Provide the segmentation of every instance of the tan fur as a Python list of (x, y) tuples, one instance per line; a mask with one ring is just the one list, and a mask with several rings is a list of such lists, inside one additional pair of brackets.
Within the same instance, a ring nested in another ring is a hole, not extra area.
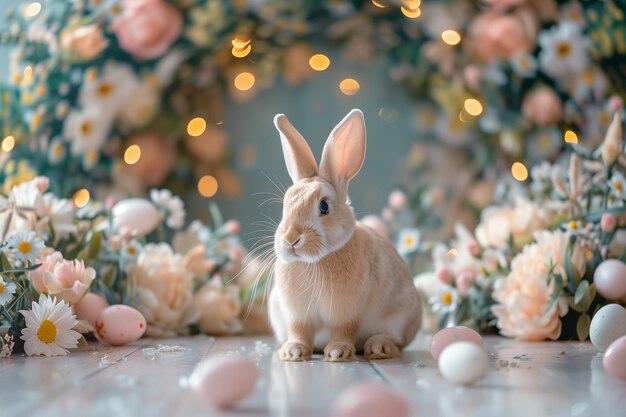
[[(270, 320), (278, 341), (282, 344), (278, 356), (283, 360), (307, 360), (313, 350), (324, 352), (325, 360), (334, 361), (352, 360), (356, 351), (363, 351), (367, 357), (380, 359), (394, 356), (413, 339), (420, 326), (421, 308), (418, 295), (413, 285), (410, 271), (389, 240), (367, 227), (356, 222), (352, 208), (346, 204), (347, 183), (359, 170), (365, 154), (365, 126), (360, 112), (352, 111), (332, 132), (325, 148), (320, 170), (327, 178), (316, 175), (294, 179), (294, 185), (287, 190), (284, 200), (283, 217), (276, 232), (274, 245), (277, 256), (275, 283), (270, 296)], [(287, 151), (285, 158), (292, 172), (313, 172), (310, 167), (293, 168), (304, 159), (292, 158)], [(319, 215), (319, 201), (325, 198), (330, 208), (328, 215)], [(281, 135), (288, 148), (293, 135), (291, 130)], [(299, 137), (295, 137), (301, 152), (302, 146)]]

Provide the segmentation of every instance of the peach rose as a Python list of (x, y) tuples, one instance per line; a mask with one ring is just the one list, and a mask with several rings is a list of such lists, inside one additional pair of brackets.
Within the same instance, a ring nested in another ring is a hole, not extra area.
[(522, 112), (525, 117), (540, 126), (551, 126), (556, 124), (561, 120), (562, 114), (562, 104), (560, 99), (554, 90), (548, 87), (542, 87), (533, 90), (524, 97), (522, 105)]
[(146, 60), (157, 58), (164, 54), (178, 37), (181, 31), (182, 23), (182, 16), (174, 6), (161, 0), (123, 0), (124, 12), (121, 17), (115, 20), (112, 27), (118, 39), (121, 48), (137, 58)]
[(92, 25), (70, 28), (63, 30), (60, 37), (61, 47), (64, 51), (74, 53), (84, 59), (89, 60), (94, 58), (100, 54), (108, 45), (108, 41), (104, 37), (102, 32), (98, 25), (92, 24)]
[[(566, 251), (569, 239), (568, 234), (560, 231), (540, 231), (535, 234), (536, 243), (528, 245), (512, 260), (511, 271), (507, 277), (496, 281), (493, 297), (498, 303), (491, 308), (497, 319), (497, 326), (503, 336), (514, 337), (521, 340), (542, 340), (547, 339), (556, 340), (561, 335), (561, 319), (568, 311), (568, 301), (563, 297), (548, 308), (553, 288), (553, 282), (546, 284), (549, 268), (553, 265), (555, 273), (562, 275), (565, 284), (571, 277), (567, 276), (564, 265)], [(581, 248), (576, 244), (571, 258), (571, 262), (578, 272), (583, 276), (585, 268), (585, 260)]]
[(33, 286), (38, 292), (57, 296), (67, 302), (73, 304), (78, 302), (87, 291), (96, 275), (95, 271), (92, 267), (85, 268), (83, 260), (75, 260), (73, 261), (65, 260), (60, 252), (55, 252), (37, 261), (41, 266), (37, 269), (31, 272), (30, 276)]
[(174, 146), (156, 132), (145, 132), (132, 136), (127, 145), (139, 145), (141, 149), (141, 158), (134, 164), (127, 167), (132, 175), (144, 188), (156, 187), (162, 184), (173, 168), (175, 163), (175, 153)]
[(200, 313), (200, 317), (199, 326), (201, 331), (206, 334), (217, 335), (227, 335), (241, 332), (243, 327), (239, 317), (241, 306), (239, 289), (236, 285), (232, 285), (222, 288), (217, 275), (212, 281), (204, 285), (194, 294), (193, 301), (194, 306)]
[(517, 54), (530, 53), (535, 47), (538, 28), (535, 16), (530, 10), (522, 8), (508, 14), (503, 14), (493, 11), (487, 11), (475, 18), (470, 27), (470, 35), (474, 42), (476, 53), (478, 57), (484, 60), (489, 60), (495, 58), (511, 58)]

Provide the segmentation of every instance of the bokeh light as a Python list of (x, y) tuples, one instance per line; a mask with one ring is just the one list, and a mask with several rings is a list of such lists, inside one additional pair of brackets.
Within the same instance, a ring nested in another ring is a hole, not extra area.
[(24, 8), (24, 14), (28, 17), (33, 17), (39, 14), (41, 10), (42, 6), (41, 3), (37, 2), (33, 2), (29, 4)]
[(445, 43), (449, 45), (456, 45), (461, 42), (461, 37), (459, 33), (457, 31), (453, 30), (446, 30), (442, 32), (441, 37), (444, 42)]
[(526, 167), (523, 163), (519, 162), (516, 162), (512, 164), (511, 171), (513, 178), (517, 180), (518, 181), (525, 181), (528, 177), (528, 171)]
[(329, 66), (330, 64), (330, 60), (326, 55), (322, 54), (314, 54), (309, 60), (309, 64), (312, 69), (316, 71), (322, 71), (326, 70)]
[(464, 105), (464, 109), (468, 114), (472, 116), (476, 116), (480, 115), (483, 111), (483, 107), (481, 103), (477, 100), (472, 98), (469, 98), (465, 100)]
[(141, 156), (141, 149), (139, 145), (134, 144), (134, 145), (129, 146), (126, 150), (124, 154), (124, 160), (126, 164), (131, 165), (132, 165), (138, 162)]
[(255, 76), (248, 72), (242, 72), (235, 77), (234, 84), (235, 88), (242, 91), (246, 91), (252, 88), (255, 82)]
[(202, 135), (206, 129), (206, 121), (201, 117), (195, 117), (188, 122), (187, 128), (187, 132), (190, 136), (195, 137)]
[(87, 205), (90, 199), (90, 193), (87, 189), (83, 188), (84, 189), (80, 189), (74, 193), (73, 200), (76, 207), (81, 208)]
[(578, 138), (576, 134), (576, 133), (571, 130), (567, 130), (564, 134), (564, 141), (567, 143), (574, 143), (574, 144), (578, 143)]
[(347, 79), (342, 80), (339, 85), (339, 88), (343, 94), (351, 96), (356, 94), (359, 92), (360, 88), (360, 84), (355, 79), (349, 78), (345, 78)]
[(7, 153), (12, 151), (15, 145), (15, 139), (11, 134), (3, 139), (1, 146), (2, 150)]
[(218, 183), (215, 177), (210, 175), (202, 176), (198, 182), (198, 191), (202, 196), (207, 198), (212, 197), (217, 193), (218, 187)]

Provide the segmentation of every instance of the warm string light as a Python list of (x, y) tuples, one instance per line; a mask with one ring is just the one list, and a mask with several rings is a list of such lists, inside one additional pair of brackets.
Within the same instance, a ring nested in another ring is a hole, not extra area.
[(242, 72), (235, 77), (234, 82), (234, 87), (241, 91), (246, 91), (252, 88), (255, 82), (255, 77), (252, 73), (248, 72)]
[(312, 69), (316, 71), (321, 71), (319, 72), (326, 70), (330, 65), (330, 60), (326, 55), (322, 54), (314, 54), (309, 60), (309, 64)]
[(452, 249), (449, 249), (448, 254), (452, 256), (457, 256), (458, 254), (458, 250), (454, 248), (450, 248)]
[(461, 36), (460, 35), (457, 31), (453, 30), (446, 30), (441, 33), (441, 37), (444, 42), (445, 43), (452, 46), (459, 44), (461, 40)]
[(247, 56), (251, 51), (252, 47), (251, 40), (247, 39), (240, 39), (236, 37), (232, 41), (233, 47), (231, 51), (232, 55), (238, 58), (242, 58)]
[(206, 175), (201, 177), (197, 184), (198, 191), (202, 196), (208, 198), (213, 197), (217, 193), (218, 187), (218, 183), (215, 177), (210, 175)]
[(131, 165), (135, 164), (136, 163), (140, 160), (141, 156), (141, 149), (139, 145), (134, 144), (134, 145), (129, 146), (126, 150), (124, 154), (124, 160), (126, 164)]
[(340, 91), (344, 94), (350, 96), (354, 95), (358, 93), (360, 89), (360, 84), (354, 79), (350, 78), (346, 78), (340, 82), (339, 87)]
[(29, 81), (31, 80), (33, 71), (31, 66), (29, 65), (30, 66), (26, 66), (23, 73), (23, 80), (25, 81)]
[(567, 130), (564, 134), (564, 140), (566, 143), (570, 143), (577, 144), (578, 142), (578, 138), (576, 134), (576, 133), (571, 130)]
[(528, 171), (526, 167), (523, 163), (519, 162), (516, 162), (512, 164), (511, 171), (513, 178), (517, 180), (518, 181), (525, 181), (528, 177)]
[(206, 129), (206, 121), (201, 117), (195, 117), (188, 122), (187, 128), (187, 132), (190, 136), (195, 137), (202, 135)]
[(480, 115), (483, 111), (483, 107), (481, 103), (477, 100), (473, 98), (469, 98), (464, 101), (464, 110), (471, 116), (476, 116)]
[(421, 6), (421, 0), (406, 0), (403, 2), (403, 6), (401, 6), (401, 11), (405, 17), (413, 19), (419, 17), (421, 14), (420, 4)]
[(73, 197), (73, 201), (76, 207), (81, 208), (87, 205), (90, 199), (90, 193), (87, 189), (83, 188), (75, 192)]
[(11, 134), (3, 139), (1, 146), (2, 150), (7, 153), (12, 151), (15, 145), (15, 139)]
[(375, 0), (371, 0), (373, 5), (379, 8), (386, 8), (386, 6), (380, 2)]
[(24, 8), (24, 13), (27, 17), (31, 18), (34, 17), (40, 13), (42, 7), (41, 3), (37, 2), (33, 2), (29, 4)]

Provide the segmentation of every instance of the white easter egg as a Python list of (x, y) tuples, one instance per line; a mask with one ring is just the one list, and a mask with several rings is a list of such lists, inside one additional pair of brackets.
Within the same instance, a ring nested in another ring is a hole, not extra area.
[(224, 409), (232, 407), (249, 395), (253, 390), (259, 375), (256, 365), (250, 360), (239, 357), (213, 357), (198, 364), (189, 378), (189, 385), (202, 401), (211, 407)]
[(599, 264), (594, 273), (594, 283), (598, 293), (608, 300), (617, 301), (626, 297), (626, 264), (616, 259), (607, 259)]
[(109, 306), (108, 302), (103, 297), (96, 293), (88, 292), (84, 296), (78, 303), (73, 306), (76, 315), (78, 319), (88, 321), (91, 325), (95, 326), (97, 319), (102, 311)]
[(99, 337), (105, 342), (111, 345), (125, 345), (140, 338), (146, 332), (146, 321), (142, 313), (135, 309), (126, 305), (119, 304), (113, 305), (106, 308), (101, 312), (96, 321), (96, 331)]
[(488, 368), (488, 357), (484, 350), (479, 346), (471, 342), (462, 341), (450, 344), (442, 351), (439, 357), (438, 364), (439, 369), (444, 378), (452, 383), (465, 385), (473, 383), (485, 375)]
[(118, 230), (124, 226), (134, 231), (140, 236), (146, 235), (155, 229), (159, 222), (160, 218), (159, 213), (155, 206), (148, 200), (140, 198), (130, 198), (118, 202), (112, 209), (112, 215), (113, 227)]
[(610, 304), (599, 309), (593, 317), (590, 326), (589, 333), (592, 344), (601, 351), (605, 351), (616, 339), (626, 335), (626, 309), (618, 304)]

